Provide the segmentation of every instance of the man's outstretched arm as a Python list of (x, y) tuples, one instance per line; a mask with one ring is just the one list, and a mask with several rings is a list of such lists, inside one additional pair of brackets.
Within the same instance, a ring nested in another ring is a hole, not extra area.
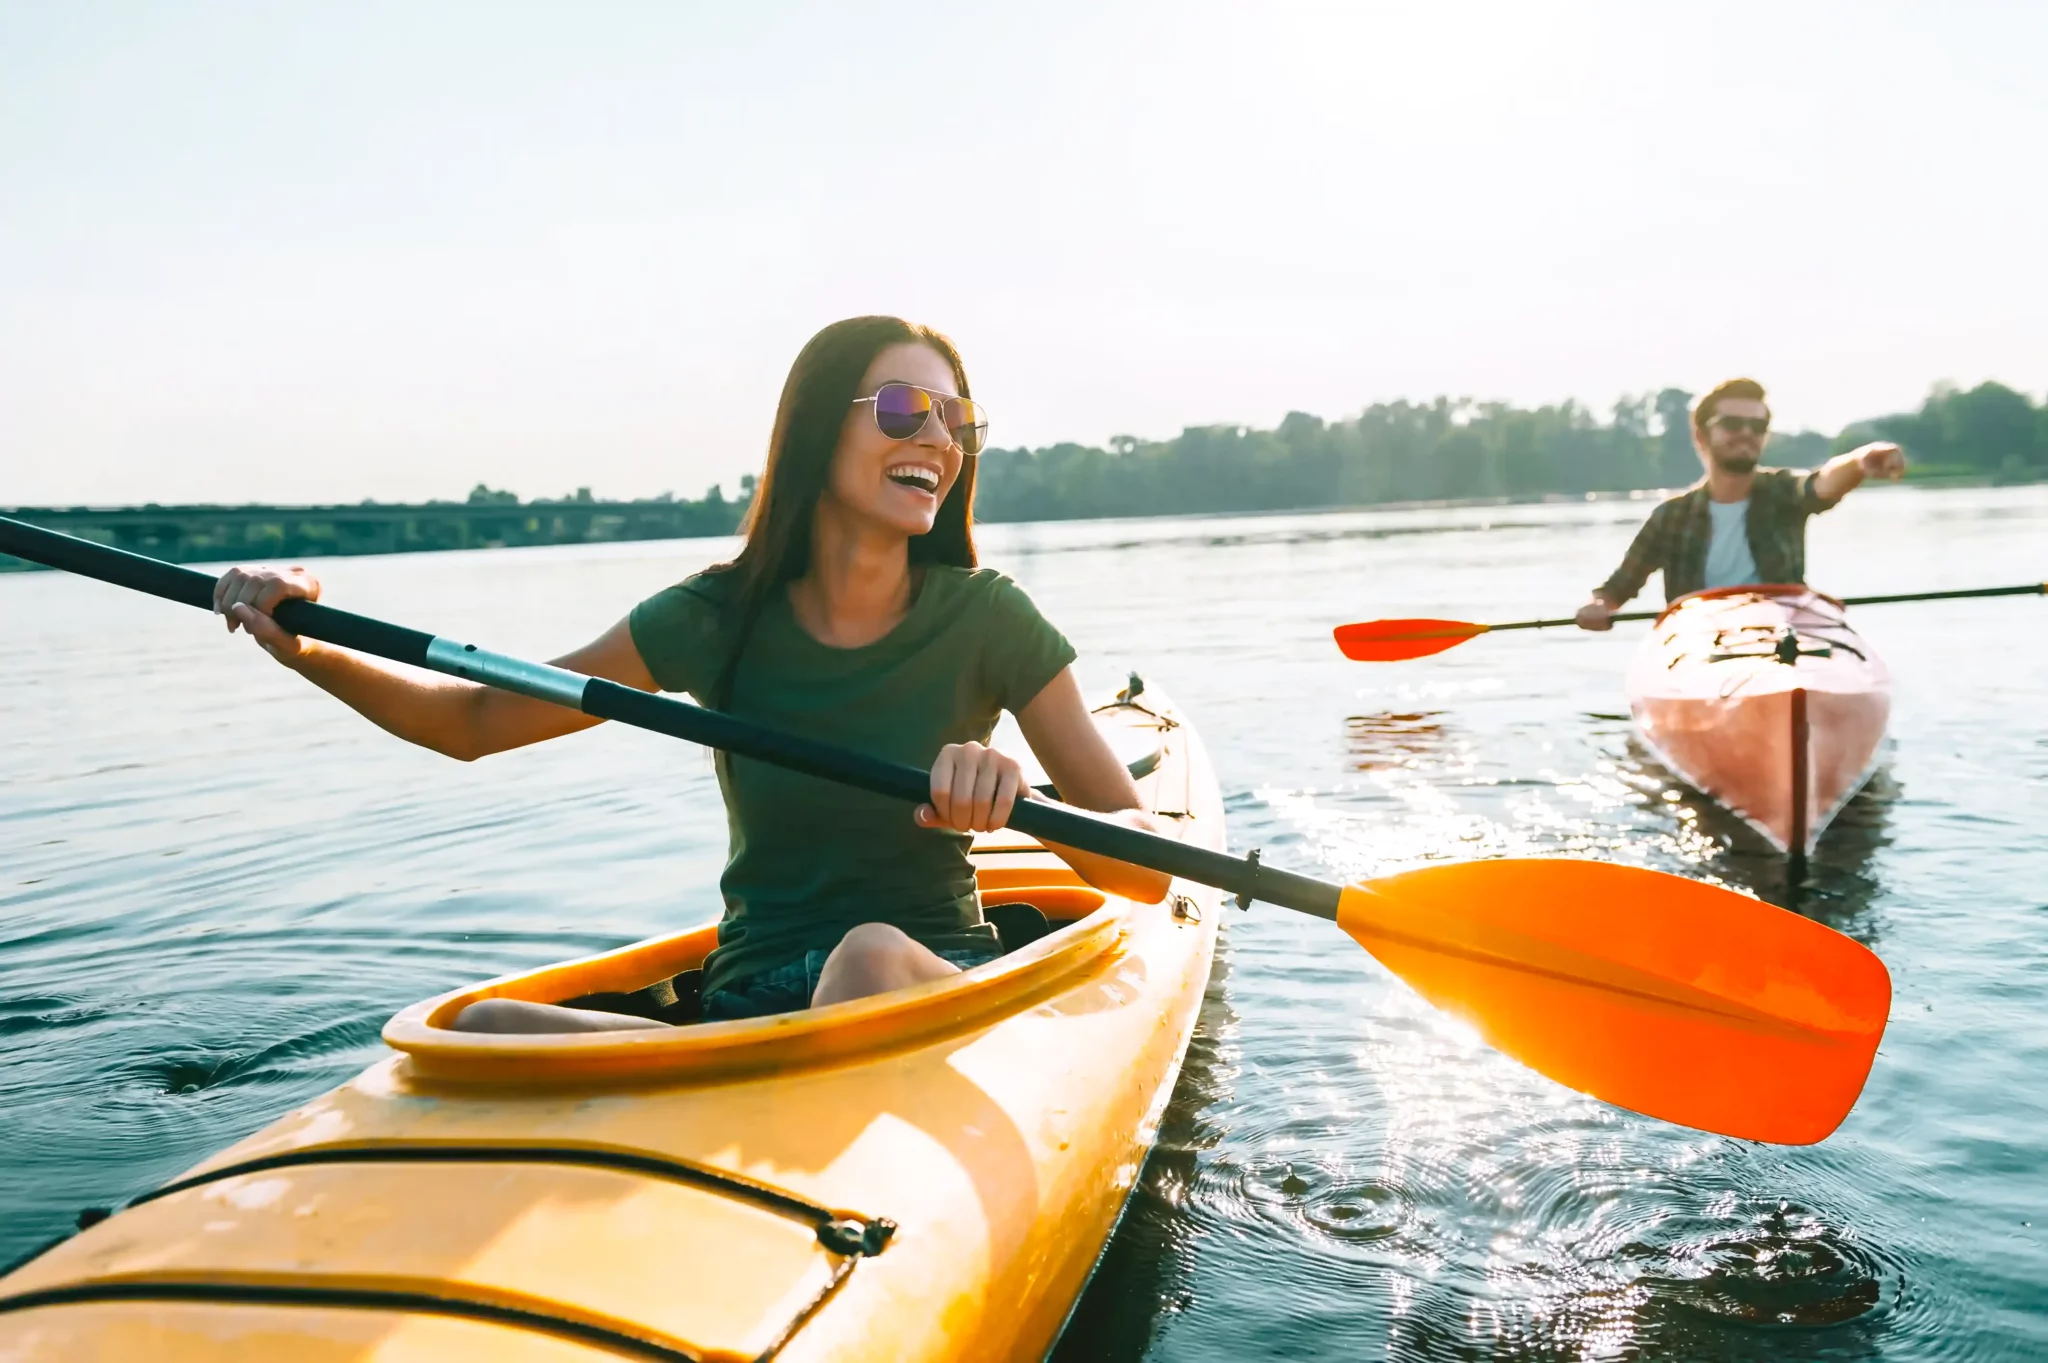
[(1813, 493), (1820, 502), (1831, 505), (1872, 476), (1895, 480), (1903, 476), (1906, 465), (1904, 453), (1898, 445), (1890, 442), (1872, 442), (1832, 458), (1817, 471), (1812, 482)]

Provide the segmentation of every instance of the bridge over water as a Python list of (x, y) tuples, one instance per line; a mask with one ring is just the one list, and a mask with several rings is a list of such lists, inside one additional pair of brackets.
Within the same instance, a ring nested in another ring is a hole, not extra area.
[[(745, 504), (718, 498), (699, 500), (493, 502), (292, 506), (208, 505), (117, 507), (16, 507), (4, 513), (55, 530), (176, 562), (268, 559), (696, 537), (734, 532)], [(0, 554), (0, 571), (32, 567)]]

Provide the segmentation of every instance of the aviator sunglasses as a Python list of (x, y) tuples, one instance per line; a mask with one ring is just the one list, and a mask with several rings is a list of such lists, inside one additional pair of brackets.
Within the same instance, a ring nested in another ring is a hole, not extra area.
[(1759, 436), (1766, 434), (1770, 424), (1769, 417), (1755, 418), (1730, 415), (1717, 415), (1713, 420), (1712, 424), (1732, 434), (1746, 431)]
[(884, 383), (874, 396), (852, 399), (855, 405), (871, 403), (879, 431), (894, 441), (909, 440), (923, 429), (936, 407), (942, 427), (968, 456), (978, 455), (985, 446), (988, 426), (986, 409), (970, 399), (935, 393), (904, 382)]

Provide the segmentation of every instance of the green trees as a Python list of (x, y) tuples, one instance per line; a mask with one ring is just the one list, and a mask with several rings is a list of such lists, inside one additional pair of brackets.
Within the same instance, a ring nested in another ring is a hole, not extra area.
[[(1690, 431), (1690, 392), (1668, 387), (1656, 393), (1622, 398), (1604, 421), (1574, 401), (1534, 408), (1451, 399), (1373, 404), (1351, 420), (1331, 422), (1304, 412), (1290, 412), (1273, 431), (1234, 426), (1191, 427), (1163, 442), (1116, 435), (1105, 448), (1065, 443), (1037, 450), (990, 450), (981, 457), (976, 514), (989, 522), (1207, 512), (1238, 512), (1440, 499), (1566, 495), (1688, 485), (1700, 475)], [(1888, 438), (1905, 445), (1916, 467), (2014, 480), (2048, 477), (2048, 408), (2003, 385), (1988, 383), (1966, 392), (1940, 387), (1918, 412), (1855, 424), (1834, 441), (1813, 431), (1776, 433), (1765, 458), (1775, 464), (1809, 467), (1866, 439)]]
[(2048, 477), (2048, 404), (2037, 407), (2027, 396), (2004, 385), (1988, 381), (1964, 392), (1951, 385), (1938, 385), (1917, 412), (1883, 417), (1849, 427), (1834, 443), (1844, 449), (1870, 438), (1892, 439), (1904, 446), (1922, 467), (1930, 472), (1987, 476), (1999, 481), (2024, 481)]
[(977, 496), (978, 516), (992, 521), (1275, 509), (1494, 496), (1515, 497), (1661, 486), (1695, 477), (1697, 466), (1677, 479), (1664, 472), (1663, 436), (1650, 433), (1656, 402), (1648, 397), (1626, 400), (1607, 424), (1573, 402), (1524, 410), (1507, 404), (1449, 400), (1375, 404), (1350, 421), (1330, 422), (1303, 412), (1290, 413), (1273, 431), (1233, 426), (1194, 427), (1165, 442), (1118, 436), (1105, 449), (1068, 443), (1038, 450), (991, 450), (982, 457)]
[(1662, 429), (1658, 450), (1659, 467), (1665, 480), (1674, 483), (1689, 483), (1698, 475), (1692, 471), (1698, 467), (1690, 429), (1690, 409), (1694, 394), (1675, 388), (1665, 388), (1656, 395), (1654, 404)]

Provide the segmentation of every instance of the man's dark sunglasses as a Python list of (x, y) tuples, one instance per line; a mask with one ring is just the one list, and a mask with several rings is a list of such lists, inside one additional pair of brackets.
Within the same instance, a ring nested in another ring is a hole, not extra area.
[(1712, 419), (1712, 424), (1729, 433), (1740, 433), (1746, 431), (1760, 436), (1768, 432), (1770, 421), (1770, 417), (1754, 418), (1731, 415), (1718, 415)]

